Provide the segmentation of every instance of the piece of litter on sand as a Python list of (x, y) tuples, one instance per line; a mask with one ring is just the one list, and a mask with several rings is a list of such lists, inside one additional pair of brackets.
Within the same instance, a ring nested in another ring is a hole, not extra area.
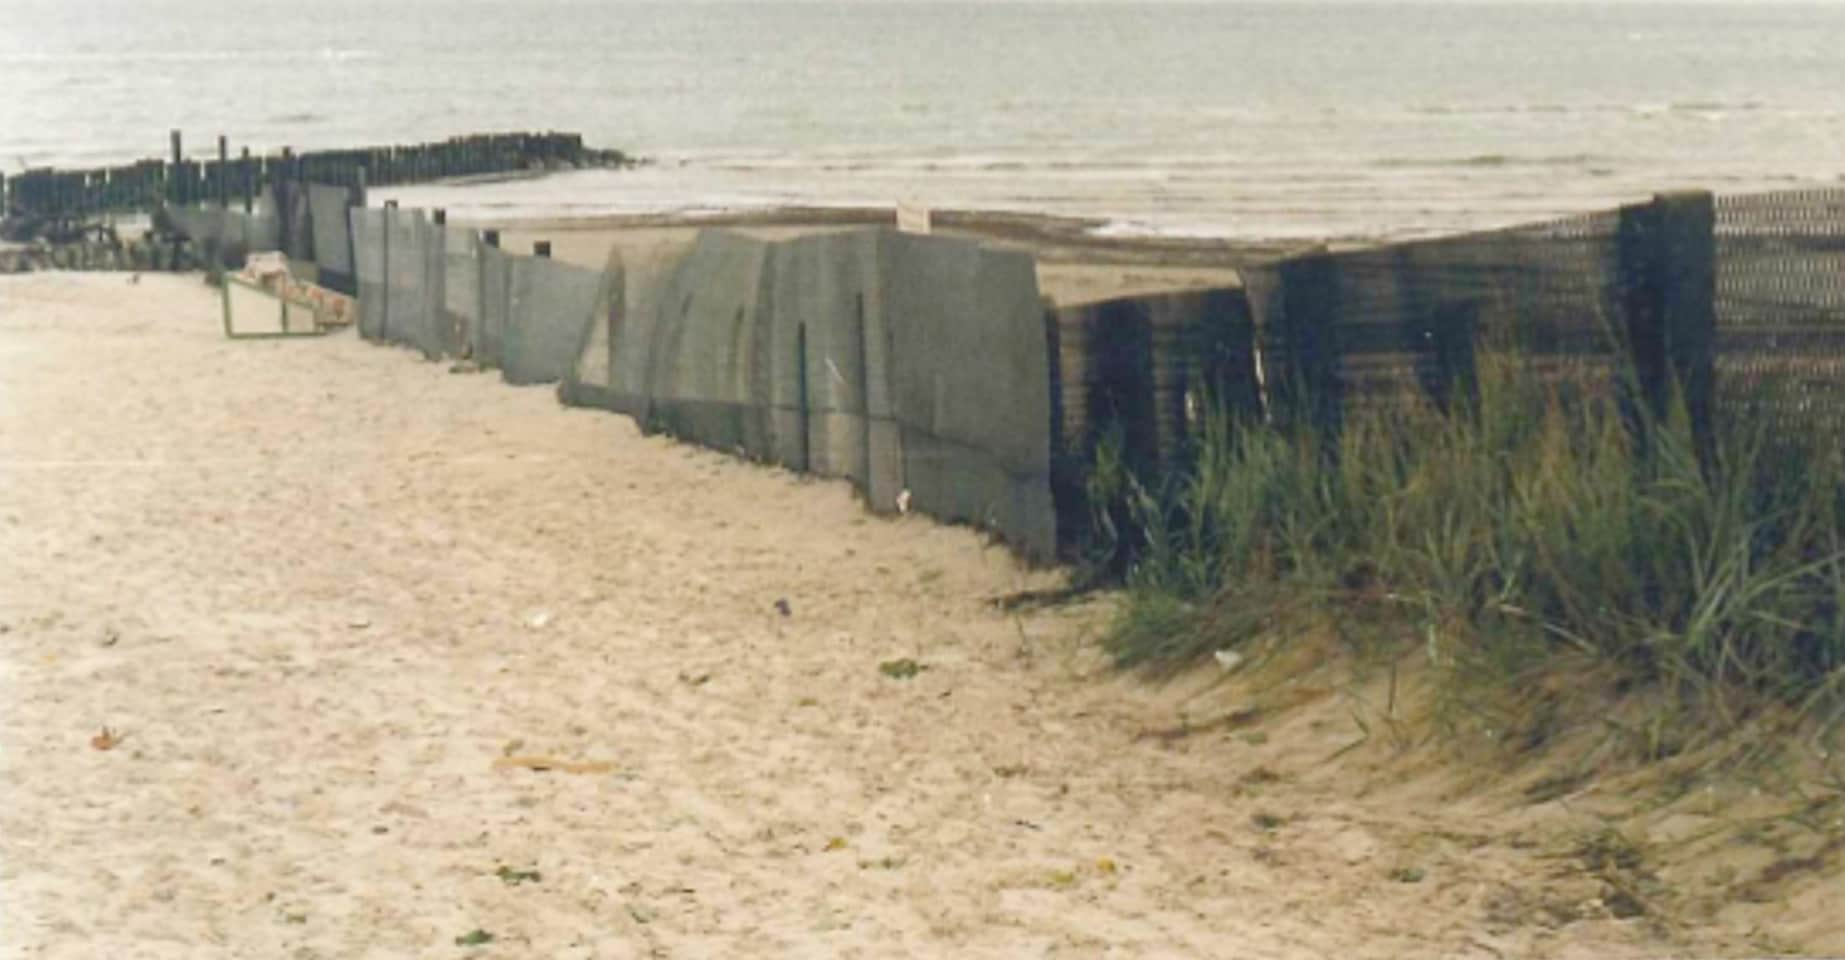
[(530, 628), (535, 630), (545, 628), (554, 618), (554, 614), (548, 610), (538, 610), (528, 615), (526, 619), (526, 625)]
[(350, 629), (361, 630), (368, 628), (371, 624), (371, 620), (366, 617), (361, 616), (350, 618), (347, 624)]
[(112, 730), (107, 726), (103, 726), (98, 734), (90, 738), (91, 747), (99, 751), (110, 751), (120, 744), (127, 736), (126, 732), (120, 732)]
[(571, 761), (541, 756), (507, 756), (495, 760), (493, 765), (495, 769), (527, 769), (537, 772), (545, 772), (554, 771), (577, 774), (596, 774), (613, 772), (615, 766), (609, 761)]
[(1214, 651), (1213, 657), (1222, 669), (1227, 672), (1237, 670), (1244, 662), (1244, 657), (1238, 652), (1226, 649)]
[(774, 608), (784, 617), (789, 617), (792, 613), (791, 605), (787, 599), (783, 598), (775, 601)]

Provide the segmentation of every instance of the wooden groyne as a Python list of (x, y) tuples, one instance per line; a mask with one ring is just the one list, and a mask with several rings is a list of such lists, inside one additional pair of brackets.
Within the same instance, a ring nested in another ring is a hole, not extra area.
[(295, 152), (285, 147), (277, 154), (253, 156), (246, 147), (233, 157), (226, 138), (219, 136), (216, 160), (186, 159), (180, 131), (172, 132), (169, 157), (89, 170), (32, 169), (10, 176), (0, 174), (0, 218), (17, 217), (44, 220), (80, 218), (100, 213), (146, 211), (160, 204), (216, 203), (249, 207), (265, 187), (281, 181), (306, 181), (360, 187), (428, 182), (453, 177), (489, 175), (540, 169), (626, 165), (632, 161), (619, 151), (585, 148), (581, 134), (552, 132), (466, 135), (422, 144)]

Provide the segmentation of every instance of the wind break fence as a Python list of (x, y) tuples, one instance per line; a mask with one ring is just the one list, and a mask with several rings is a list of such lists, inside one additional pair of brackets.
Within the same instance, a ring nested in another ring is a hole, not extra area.
[(1085, 486), (1097, 473), (1099, 448), (1146, 489), (1154, 492), (1187, 475), (1205, 410), (1216, 406), (1243, 424), (1283, 430), (1309, 426), (1330, 440), (1357, 411), (1432, 409), (1442, 412), (1475, 387), (1482, 352), (1490, 350), (1548, 384), (1563, 403), (1594, 396), (1617, 401), (1638, 430), (1682, 405), (1702, 456), (1710, 457), (1718, 430), (1764, 430), (1776, 437), (1845, 444), (1845, 188), (1720, 197), (1703, 192), (1663, 194), (1646, 203), (1529, 225), (1348, 251), (1316, 251), (1243, 270), (1244, 288), (1140, 296), (1050, 310), (1057, 503), (1061, 546), (1072, 551), (1094, 532)]
[(351, 221), (362, 337), (416, 349), (428, 358), (467, 358), (496, 369), (513, 385), (557, 382), (564, 402), (629, 414), (643, 427), (763, 462), (853, 481), (876, 512), (915, 512), (989, 528), (1031, 558), (1050, 559), (1056, 550), (1056, 525), (1050, 485), (1050, 361), (1033, 263), (1028, 255), (988, 249), (968, 241), (871, 230), (771, 241), (720, 231), (702, 231), (686, 250), (645, 270), (616, 263), (600, 271), (506, 253), (471, 232), (437, 225), (418, 210), (353, 210)]
[[(1611, 395), (1660, 417), (1681, 402), (1702, 444), (1728, 420), (1845, 440), (1845, 188), (1733, 197), (1684, 192), (1613, 210), (1530, 225), (1355, 251), (1316, 252), (1245, 270), (1245, 288), (1164, 293), (1069, 307), (1042, 307), (1028, 257), (956, 240), (871, 230), (774, 242), (709, 230), (664, 262), (594, 270), (509, 254), (413, 210), (349, 209), (351, 264), (365, 337), (497, 367), (510, 383), (561, 382), (565, 401), (632, 414), (644, 427), (806, 472), (852, 478), (876, 510), (914, 509), (987, 526), (1041, 559), (1081, 543), (1090, 519), (1084, 491), (1103, 437), (1117, 438), (1127, 469), (1150, 490), (1185, 474), (1204, 411), (1214, 405), (1277, 429), (1307, 423), (1334, 434), (1353, 410), (1398, 405), (1444, 406), (1471, 382), (1484, 344), (1554, 384), (1559, 396)], [(337, 275), (341, 245), (327, 238), (341, 200), (310, 185), (303, 191), (309, 249)], [(232, 217), (223, 233), (283, 243), (281, 226)]]
[(1561, 396), (1610, 395), (1655, 419), (1681, 403), (1702, 450), (1728, 424), (1764, 425), (1779, 431), (1818, 432), (1845, 439), (1845, 188), (1717, 198), (1706, 192), (1673, 193), (1614, 210), (1501, 230), (1345, 252), (1314, 252), (1245, 272), (1254, 320), (1247, 362), (1232, 377), (1258, 384), (1241, 403), (1277, 426), (1304, 422), (1334, 433), (1351, 410), (1407, 404), (1445, 406), (1473, 382), (1480, 350), (1494, 349), (1556, 386)]
[(349, 220), (356, 208), (363, 208), (364, 194), (354, 187), (301, 181), (281, 181), (263, 190), (249, 211), (212, 204), (165, 207), (162, 214), (178, 234), (194, 245), (208, 269), (239, 269), (250, 253), (278, 251), (305, 268), (314, 282), (349, 296), (358, 293)]

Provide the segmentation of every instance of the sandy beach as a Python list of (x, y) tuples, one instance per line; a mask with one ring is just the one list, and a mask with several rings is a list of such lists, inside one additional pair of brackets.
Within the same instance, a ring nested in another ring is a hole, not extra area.
[(1196, 726), (1272, 696), (1206, 672), (1159, 685), (1111, 671), (1093, 645), (1111, 600), (1008, 613), (993, 598), (1058, 584), (967, 529), (866, 514), (843, 483), (816, 481), (640, 434), (625, 418), (560, 407), (548, 388), (517, 389), (341, 334), (309, 341), (226, 342), (213, 294), (197, 277), (49, 274), (0, 280), (0, 945), (0, 957), (1292, 957), (1729, 955), (1845, 945), (1824, 878), (1796, 871), (1764, 904), (1632, 916), (1575, 853), (1596, 817), (1370, 745), (1356, 751), (1353, 699), (1312, 674), (1254, 722)]

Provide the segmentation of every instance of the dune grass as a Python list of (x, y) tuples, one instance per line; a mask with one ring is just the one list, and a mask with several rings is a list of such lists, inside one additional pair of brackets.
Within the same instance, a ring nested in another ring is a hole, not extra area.
[(1481, 357), (1474, 394), (1456, 400), (1445, 415), (1429, 403), (1350, 412), (1336, 436), (1207, 416), (1193, 452), (1194, 469), (1153, 491), (1118, 469), (1099, 473), (1089, 492), (1115, 524), (1104, 535), (1133, 537), (1136, 558), (1125, 574), (1128, 598), (1107, 639), (1120, 664), (1166, 670), (1265, 636), (1306, 615), (1362, 622), (1421, 648), (1451, 686), (1520, 685), (1548, 672), (1594, 665), (1624, 690), (1645, 685), (1711, 729), (1729, 728), (1766, 701), (1833, 710), (1845, 663), (1845, 466), (1831, 434), (1795, 435), (1729, 411), (1702, 459), (1681, 414), (1639, 423), (1611, 394), (1569, 389), (1569, 380), (1539, 377), (1509, 355)]

